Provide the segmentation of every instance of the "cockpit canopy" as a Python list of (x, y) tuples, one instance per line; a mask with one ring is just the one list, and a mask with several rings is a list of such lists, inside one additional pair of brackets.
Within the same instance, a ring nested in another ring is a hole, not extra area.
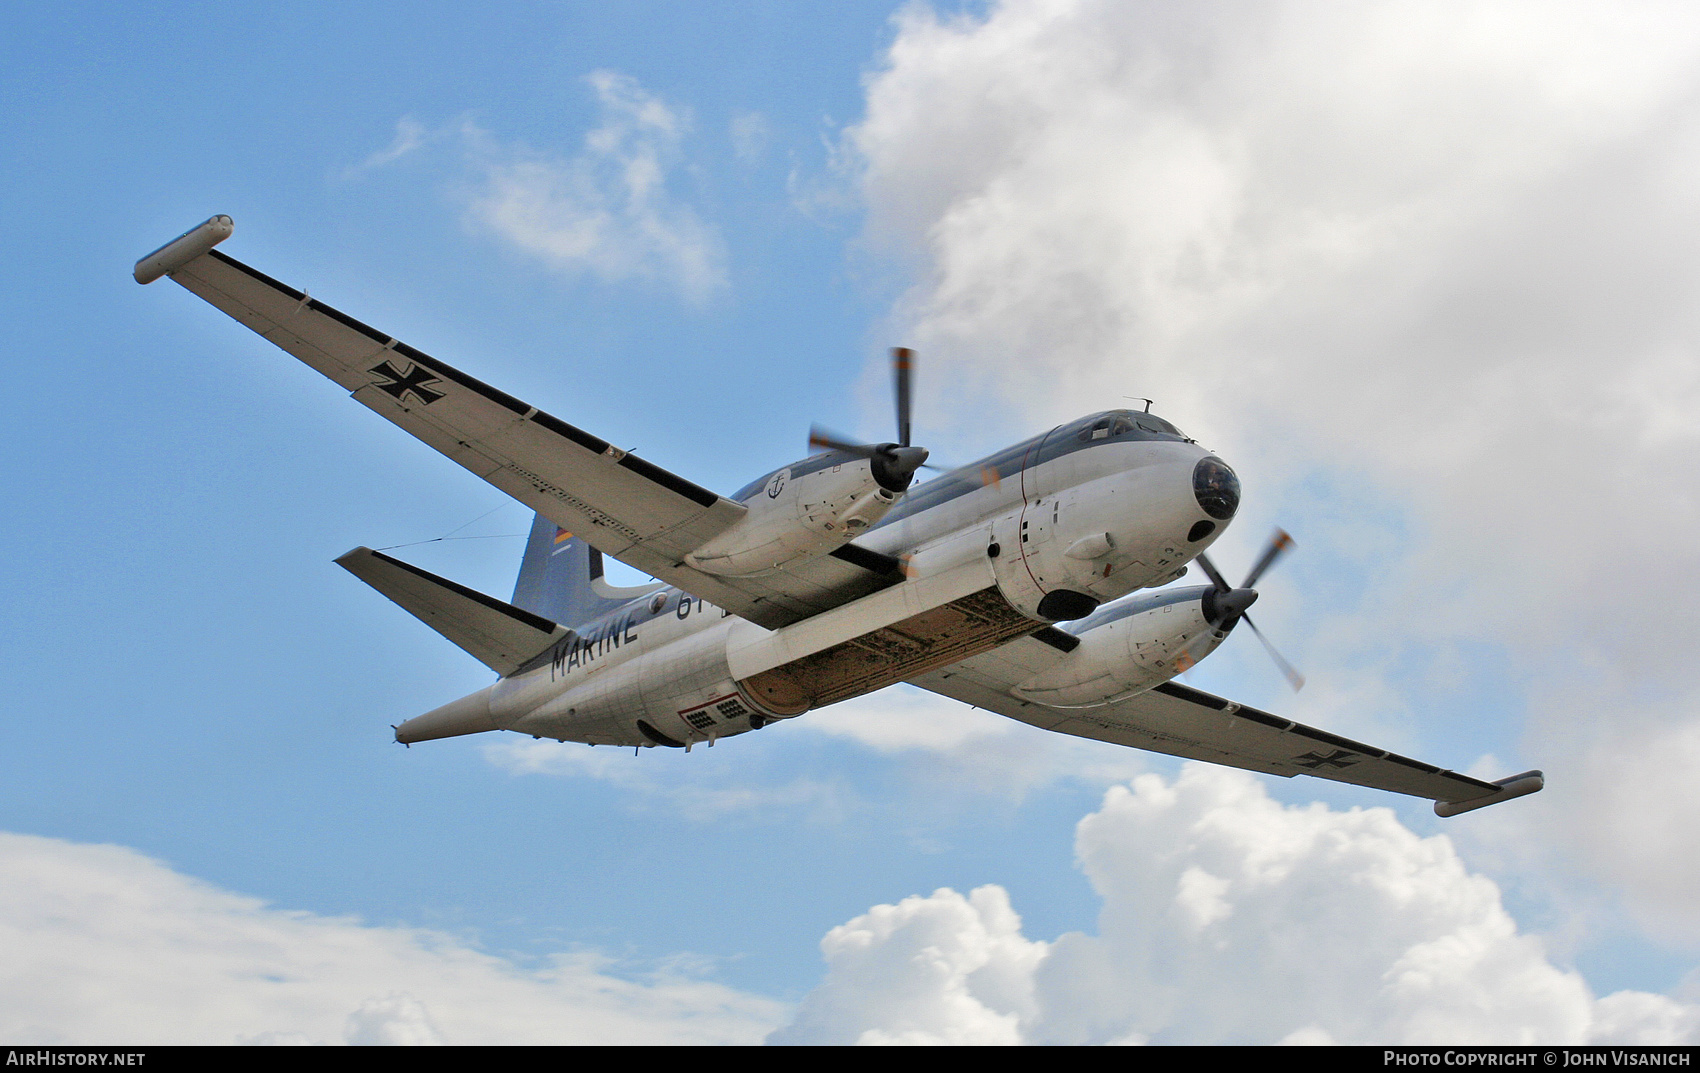
[(1185, 442), (1188, 438), (1170, 423), (1150, 413), (1127, 410), (1114, 410), (1081, 419), (1063, 430), (1063, 436), (1086, 444), (1111, 439), (1178, 440)]

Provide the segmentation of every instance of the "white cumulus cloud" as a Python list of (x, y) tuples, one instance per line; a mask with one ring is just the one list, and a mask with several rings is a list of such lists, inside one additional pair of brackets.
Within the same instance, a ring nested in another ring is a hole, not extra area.
[(1001, 887), (986, 886), (965, 897), (949, 889), (874, 908), (869, 913), (831, 931), (821, 944), (830, 969), (827, 980), (803, 1003), (794, 1022), (770, 1037), (769, 1043), (1002, 1045), (1021, 1042), (1021, 1020), (1033, 1014), (1033, 971), (1047, 948), (1020, 935), (1020, 922)]
[(725, 287), (724, 248), (717, 231), (668, 188), (689, 123), (689, 115), (644, 90), (633, 78), (601, 70), (587, 77), (601, 108), (601, 123), (586, 135), (579, 153), (567, 159), (500, 144), (487, 134), (468, 127), (474, 158), (482, 174), (469, 206), (472, 218), (505, 240), (567, 273), (587, 273), (605, 280), (655, 279), (677, 286), (690, 301), (703, 303)]
[(0, 1040), (13, 1044), (259, 1044), (748, 1043), (758, 1041), (781, 1017), (780, 1003), (674, 973), (628, 979), (595, 954), (561, 954), (541, 968), (522, 968), (440, 933), (277, 909), (180, 874), (132, 850), (0, 832)]
[[(685, 140), (691, 129), (690, 111), (667, 104), (628, 76), (603, 69), (585, 77), (598, 105), (598, 123), (585, 133), (576, 152), (567, 155), (504, 140), (469, 117), (440, 127), (428, 127), (410, 115), (399, 119), (394, 141), (348, 171), (350, 177), (388, 166), (433, 146), (453, 146), (465, 176), (455, 189), (471, 225), (570, 277), (588, 276), (605, 283), (653, 281), (675, 289), (690, 302), (703, 305), (727, 287), (725, 246), (718, 231), (675, 189), (685, 161)], [(753, 114), (734, 126), (739, 146), (757, 145), (762, 129), (760, 116)]]
[(831, 932), (822, 943), (828, 976), (770, 1041), (832, 1043), (1670, 1043), (1700, 1041), (1700, 1008), (1663, 995), (1627, 991), (1597, 998), (1579, 973), (1555, 964), (1540, 937), (1523, 933), (1506, 911), (1493, 881), (1468, 872), (1446, 836), (1421, 837), (1401, 825), (1390, 810), (1279, 805), (1246, 773), (1189, 764), (1174, 782), (1150, 774), (1113, 790), (1077, 830), (1077, 854), (1103, 903), (1097, 935), (1070, 933), (1048, 943), (1027, 939), (1003, 889), (987, 886), (965, 896), (948, 889), (876, 908)]

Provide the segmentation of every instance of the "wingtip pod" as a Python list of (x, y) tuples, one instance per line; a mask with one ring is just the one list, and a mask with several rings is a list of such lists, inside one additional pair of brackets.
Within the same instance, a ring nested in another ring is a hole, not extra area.
[(191, 260), (206, 253), (233, 233), (233, 219), (226, 215), (215, 215), (196, 227), (140, 259), (134, 267), (134, 277), (139, 284), (147, 284), (180, 268)]
[(1540, 791), (1544, 786), (1544, 776), (1542, 771), (1534, 770), (1494, 782), (1500, 788), (1497, 792), (1480, 797), (1461, 801), (1435, 801), (1434, 810), (1439, 817), (1450, 817)]

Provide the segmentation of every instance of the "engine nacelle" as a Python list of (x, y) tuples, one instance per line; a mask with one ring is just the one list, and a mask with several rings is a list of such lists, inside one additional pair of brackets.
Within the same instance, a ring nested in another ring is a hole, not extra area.
[(819, 456), (771, 473), (761, 485), (741, 500), (749, 511), (743, 519), (685, 557), (690, 566), (715, 575), (739, 577), (765, 574), (793, 560), (827, 554), (860, 534), (885, 515), (903, 493), (881, 486), (869, 459), (845, 458), (822, 465)]
[[(1013, 692), (1024, 699), (1055, 708), (1096, 707), (1142, 692), (1170, 679), (1212, 651), (1227, 634), (1212, 627), (1202, 611), (1202, 598), (1209, 587), (1192, 587), (1140, 596), (1102, 612), (1108, 619), (1079, 633), (1081, 643), (1056, 665), (1013, 688)], [(1204, 632), (1212, 636), (1192, 648)]]

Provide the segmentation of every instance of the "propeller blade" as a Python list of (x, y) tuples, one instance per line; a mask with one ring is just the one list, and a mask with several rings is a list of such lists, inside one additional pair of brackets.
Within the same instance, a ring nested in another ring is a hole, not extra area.
[(878, 452), (878, 446), (855, 443), (837, 433), (818, 425), (811, 425), (808, 443), (811, 448), (842, 451), (862, 457), (871, 457)]
[(1268, 546), (1240, 588), (1231, 588), (1206, 554), (1201, 553), (1194, 560), (1211, 580), (1216, 590), (1202, 595), (1202, 609), (1212, 627), (1195, 637), (1175, 659), (1176, 672), (1184, 672), (1202, 659), (1214, 633), (1231, 631), (1240, 620), (1246, 622), (1295, 691), (1301, 690), (1306, 679), (1278, 651), (1250, 618), (1247, 609), (1258, 597), (1253, 585), (1272, 564), (1295, 544), (1289, 534), (1277, 528)]
[(1262, 643), (1268, 653), (1285, 676), (1294, 691), (1300, 691), (1305, 683), (1305, 679), (1274, 647), (1250, 618), (1248, 614), (1241, 614), (1242, 618)]
[(871, 460), (874, 479), (888, 491), (900, 494), (910, 486), (919, 468), (940, 469), (928, 464), (929, 450), (911, 444), (911, 426), (910, 422), (912, 387), (913, 351), (899, 347), (891, 350), (895, 389), (899, 439), (897, 443), (865, 444), (855, 443), (842, 435), (818, 425), (811, 425), (809, 443), (811, 450), (832, 450)]
[(911, 446), (911, 384), (914, 361), (914, 351), (904, 347), (894, 347), (891, 351), (899, 447)]
[(1273, 535), (1269, 544), (1242, 584), (1241, 588), (1253, 588), (1256, 582), (1278, 558), (1293, 546), (1294, 540), (1283, 530), (1277, 529)]
[(1231, 587), (1225, 580), (1206, 554), (1200, 553), (1195, 560), (1201, 567), (1219, 592), (1226, 593), (1231, 591)]

